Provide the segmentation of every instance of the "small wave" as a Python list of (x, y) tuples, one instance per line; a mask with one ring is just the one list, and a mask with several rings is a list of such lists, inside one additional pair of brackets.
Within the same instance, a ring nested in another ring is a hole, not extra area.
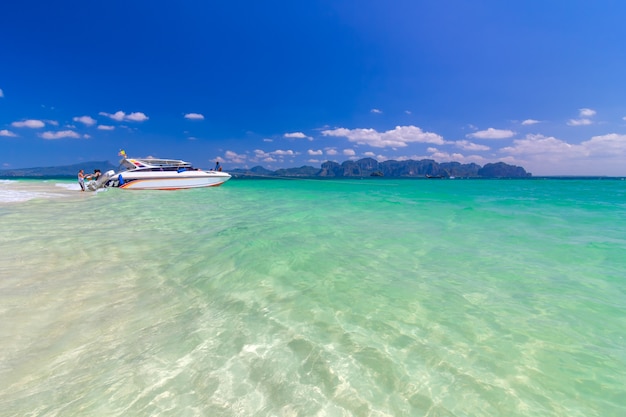
[(8, 184), (15, 183), (18, 181), (12, 180), (0, 179), (0, 184)]
[(21, 202), (26, 201), (37, 198), (57, 198), (63, 196), (59, 194), (40, 192), (35, 192), (19, 190), (0, 190), (0, 203), (6, 203)]

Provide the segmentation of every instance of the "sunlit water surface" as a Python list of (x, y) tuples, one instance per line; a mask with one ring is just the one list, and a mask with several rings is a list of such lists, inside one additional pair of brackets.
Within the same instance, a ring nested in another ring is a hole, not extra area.
[(74, 182), (3, 181), (0, 185), (0, 416), (397, 416), (626, 416), (626, 182), (614, 180), (362, 180), (335, 181), (233, 180), (218, 188), (169, 192), (109, 190), (95, 194), (78, 192)]

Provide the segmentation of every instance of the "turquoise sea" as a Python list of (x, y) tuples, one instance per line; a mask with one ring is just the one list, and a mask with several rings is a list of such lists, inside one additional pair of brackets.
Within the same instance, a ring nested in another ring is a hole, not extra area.
[(165, 192), (110, 189), (99, 193), (79, 193), (74, 181), (0, 181), (0, 416), (522, 416), (605, 417), (626, 415), (626, 181), (558, 179), (494, 180), (232, 180), (219, 188)]

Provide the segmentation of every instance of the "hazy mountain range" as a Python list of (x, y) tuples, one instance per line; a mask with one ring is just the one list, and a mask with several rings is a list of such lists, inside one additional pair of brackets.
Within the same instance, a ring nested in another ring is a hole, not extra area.
[(328, 161), (323, 163), (319, 169), (308, 165), (297, 168), (290, 168), (271, 171), (259, 166), (246, 170), (240, 169), (226, 170), (235, 176), (282, 177), (363, 177), (373, 176), (384, 177), (446, 178), (453, 177), (476, 178), (496, 178), (500, 177), (515, 178), (529, 177), (532, 175), (526, 172), (524, 168), (507, 164), (502, 162), (486, 164), (482, 167), (476, 163), (464, 164), (457, 162), (436, 163), (436, 161), (427, 159), (417, 161), (413, 160), (400, 161), (390, 160), (379, 162), (371, 158), (366, 158), (355, 161), (349, 160), (340, 164), (335, 162)]

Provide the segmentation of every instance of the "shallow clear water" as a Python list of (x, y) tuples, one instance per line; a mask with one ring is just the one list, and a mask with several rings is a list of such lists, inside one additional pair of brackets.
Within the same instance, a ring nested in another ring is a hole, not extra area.
[[(626, 182), (614, 180), (379, 180), (328, 181), (284, 180), (232, 180), (220, 188), (169, 192), (111, 190), (95, 194), (72, 191), (73, 182), (38, 184), (59, 196), (39, 195), (31, 200), (4, 198), (0, 189), (0, 416), (146, 416), (626, 416), (626, 255)], [(32, 182), (8, 184), (28, 194)]]

